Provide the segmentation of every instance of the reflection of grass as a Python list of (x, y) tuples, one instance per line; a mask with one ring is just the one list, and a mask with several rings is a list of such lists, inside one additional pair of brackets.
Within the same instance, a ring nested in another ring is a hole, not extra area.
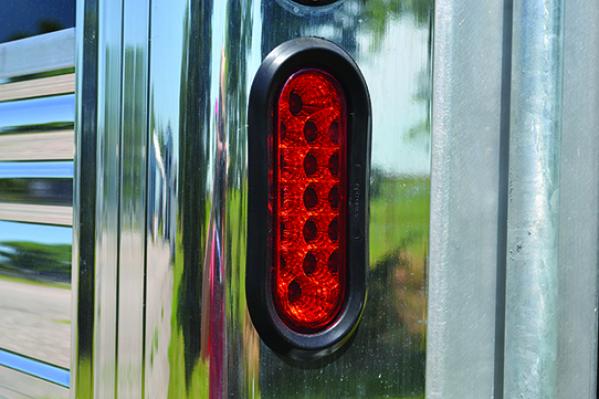
[(421, 258), (426, 252), (428, 243), (429, 199), (429, 178), (395, 178), (381, 177), (381, 181), (376, 182), (376, 188), (371, 196), (370, 219), (370, 263), (371, 267), (375, 265), (383, 258), (399, 247), (403, 250), (417, 258)]
[(36, 242), (22, 241), (7, 241), (0, 243), (0, 273), (8, 275), (21, 277), (27, 280), (54, 281), (66, 283), (70, 282), (71, 262), (71, 244), (44, 244)]
[[(186, 359), (186, 341), (191, 337), (185, 337), (184, 326), (180, 325), (179, 315), (181, 303), (176, 300), (172, 301), (171, 328), (171, 334), (168, 349), (169, 371), (168, 398), (183, 398), (194, 397), (191, 395), (198, 395), (198, 397), (208, 397), (209, 393), (208, 389), (209, 363), (202, 360), (196, 362), (192, 365), (190, 375), (187, 374), (189, 359)], [(184, 280), (185, 263), (182, 256), (176, 257), (173, 269), (174, 283), (173, 292), (177, 293), (181, 291)], [(176, 243), (177, 249), (177, 253), (183, 253), (183, 246), (181, 235), (177, 235)], [(187, 356), (191, 357), (188, 353)]]
[(58, 324), (69, 325), (71, 324), (71, 321), (67, 319), (55, 319), (52, 321)]

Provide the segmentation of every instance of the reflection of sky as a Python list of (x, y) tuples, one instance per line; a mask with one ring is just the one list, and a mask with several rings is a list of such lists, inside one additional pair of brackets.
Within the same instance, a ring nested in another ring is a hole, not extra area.
[(14, 35), (22, 35), (31, 36), (40, 33), (39, 24), (43, 21), (55, 23), (63, 29), (74, 26), (75, 20), (75, 0), (0, 0), (0, 43), (5, 42), (12, 39)]
[(75, 117), (75, 96), (71, 94), (65, 95), (15, 101), (0, 103), (0, 131), (16, 126), (33, 125), (40, 125), (59, 122), (64, 123), (73, 122)]
[[(397, 175), (428, 175), (430, 168), (430, 133), (424, 133), (414, 138), (408, 138), (410, 130), (420, 125), (427, 117), (428, 108), (426, 103), (415, 99), (421, 84), (420, 75), (429, 68), (428, 61), (428, 28), (416, 26), (410, 17), (390, 22), (387, 32), (376, 57), (368, 57), (369, 51), (360, 52), (363, 56), (357, 59), (367, 82), (371, 97), (373, 113), (373, 128), (372, 159), (373, 167), (382, 168), (385, 172)], [(366, 49), (370, 44), (370, 37), (364, 34), (360, 39), (360, 47)], [(388, 77), (381, 80), (381, 76)], [(401, 140), (401, 145), (396, 144)]]
[(73, 178), (74, 170), (73, 161), (55, 161), (41, 162), (0, 162), (0, 178)]
[(0, 349), (0, 365), (11, 368), (54, 383), (68, 388), (70, 385), (70, 374), (67, 370), (17, 354)]
[(72, 244), (72, 229), (69, 227), (63, 227), (14, 222), (0, 221), (0, 243), (11, 241), (17, 241), (34, 242), (44, 244)]
[[(182, 33), (186, 27), (182, 24), (177, 26), (172, 26), (169, 30), (163, 29), (157, 34), (153, 31), (152, 40), (152, 47), (159, 48), (160, 52), (150, 53), (153, 73), (151, 87), (153, 91), (151, 95), (155, 107), (162, 111), (153, 113), (154, 117), (159, 117), (163, 115), (179, 115), (181, 87), (178, 83), (181, 75), (181, 68), (183, 55), (181, 50), (184, 46)], [(174, 1), (176, 2), (157, 2), (152, 9), (152, 15), (158, 15), (165, 20), (175, 20), (175, 16), (182, 15), (186, 3)], [(164, 120), (156, 119), (153, 133), (167, 134), (167, 124), (171, 132), (177, 132), (179, 128), (179, 117)], [(176, 154), (178, 151), (178, 134), (172, 134), (172, 149)], [(159, 137), (160, 142), (164, 142), (165, 137)]]

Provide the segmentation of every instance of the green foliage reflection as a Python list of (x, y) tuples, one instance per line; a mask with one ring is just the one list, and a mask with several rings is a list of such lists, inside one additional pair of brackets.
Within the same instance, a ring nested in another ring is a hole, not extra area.
[(70, 282), (71, 268), (71, 246), (67, 244), (43, 244), (34, 242), (18, 241), (0, 242), (0, 274), (11, 277), (22, 278), (39, 281), (48, 281), (66, 283)]

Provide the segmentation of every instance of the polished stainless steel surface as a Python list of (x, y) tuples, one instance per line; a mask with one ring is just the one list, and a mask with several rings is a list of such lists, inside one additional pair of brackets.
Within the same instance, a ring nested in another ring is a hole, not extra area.
[(509, 184), (507, 233), (504, 392), (506, 398), (548, 399), (557, 398), (558, 302), (559, 259), (558, 255), (559, 213), (559, 173), (560, 157), (562, 64), (563, 60), (562, 42), (564, 1), (560, 0), (514, 2), (513, 30), (510, 135)]
[[(423, 398), (426, 318), (425, 274), (428, 242), (430, 147), (428, 115), (430, 95), (429, 76), (430, 2), (403, 2), (386, 9), (387, 2), (349, 0), (316, 10), (288, 1), (205, 1), (200, 3), (181, 1), (153, 1), (151, 13), (150, 100), (145, 368), (145, 397), (258, 397), (267, 398), (372, 397)], [(320, 35), (341, 45), (356, 59), (366, 79), (373, 101), (373, 145), (369, 300), (360, 329), (350, 348), (331, 364), (313, 369), (287, 364), (260, 342), (247, 313), (244, 289), (245, 274), (253, 269), (245, 260), (247, 201), (246, 114), (249, 85), (263, 57), (280, 42), (300, 36)]]
[(120, 206), (119, 279), (118, 294), (119, 298), (117, 355), (118, 359), (117, 386), (116, 395), (121, 398), (141, 398), (143, 394), (144, 316), (146, 233), (146, 167), (147, 161), (148, 119), (147, 106), (148, 102), (149, 16), (149, 0), (124, 1), (123, 16), (122, 102)]
[[(94, 315), (93, 370), (94, 376), (93, 395), (97, 398), (114, 397), (116, 390), (117, 361), (116, 356), (117, 330), (119, 235), (120, 155), (121, 137), (120, 133), (122, 116), (121, 104), (122, 54), (122, 2), (112, 1), (103, 1), (98, 3), (98, 34), (97, 111), (97, 129), (94, 143), (90, 143), (96, 152), (96, 162), (95, 247), (94, 270), (96, 282)], [(78, 396), (90, 396), (93, 394), (81, 392)], [(87, 160), (82, 157), (83, 166)], [(126, 329), (120, 332), (126, 334)]]
[[(73, 30), (69, 30), (23, 40), (0, 44), (0, 283), (0, 349), (67, 369), (70, 365), (71, 297), (70, 283), (71, 274), (73, 147), (73, 125), (75, 115), (72, 76), (74, 45), (72, 41)], [(65, 397), (66, 389), (53, 389), (31, 376), (17, 375), (3, 367), (0, 376), (2, 393), (9, 389), (15, 395), (27, 395), (40, 398), (41, 386), (56, 397)]]
[(0, 81), (6, 79), (18, 76), (30, 75), (44, 72), (55, 71), (61, 69), (72, 68), (75, 60), (75, 32), (74, 28), (70, 28), (63, 30), (45, 34), (10, 42), (0, 44)]
[(97, 77), (98, 67), (98, 3), (94, 0), (76, 2), (76, 18), (77, 22), (76, 35), (76, 121), (75, 126), (76, 142), (73, 214), (73, 229), (72, 286), (73, 299), (72, 312), (73, 318), (71, 364), (71, 381), (70, 398), (93, 398), (94, 380), (94, 346), (96, 274), (95, 268), (96, 228), (96, 143), (98, 120), (97, 115), (98, 81)]
[(503, 290), (505, 255), (505, 233), (508, 124), (504, 115), (509, 115), (509, 85), (504, 84), (504, 76), (509, 76), (511, 55), (509, 45), (511, 26), (511, 12), (505, 1), (436, 0), (435, 15), (432, 132), (433, 136), (431, 198), (431, 239), (428, 293), (429, 297), (428, 319), (426, 393), (429, 399), (464, 399), (501, 398), (502, 387), (503, 329)]

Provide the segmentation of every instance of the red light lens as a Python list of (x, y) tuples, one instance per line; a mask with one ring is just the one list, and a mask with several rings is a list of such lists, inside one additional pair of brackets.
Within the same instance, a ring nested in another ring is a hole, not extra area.
[(274, 266), (274, 301), (278, 314), (290, 328), (304, 333), (322, 330), (334, 323), (344, 303), (346, 286), (346, 199), (347, 185), (346, 158), (347, 148), (346, 107), (344, 94), (337, 80), (326, 72), (315, 69), (306, 69), (293, 74), (285, 83), (278, 99), (276, 112), (274, 150), (274, 192), (270, 195), (274, 202)]

